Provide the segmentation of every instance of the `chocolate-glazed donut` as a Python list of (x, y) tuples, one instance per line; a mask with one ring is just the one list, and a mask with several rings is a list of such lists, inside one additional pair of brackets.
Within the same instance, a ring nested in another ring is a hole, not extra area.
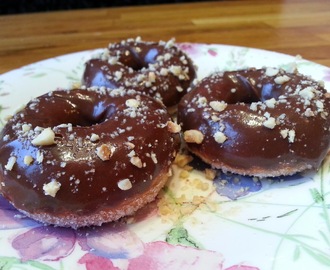
[(329, 113), (330, 109), (330, 100), (329, 95), (322, 85), (308, 77), (298, 73), (290, 73), (274, 68), (263, 68), (217, 73), (205, 78), (191, 91), (183, 97), (178, 108), (178, 120), (182, 125), (185, 140), (189, 150), (214, 167), (238, 174), (258, 176), (271, 176), (288, 175), (308, 169), (317, 169), (327, 154), (330, 143), (329, 129), (330, 125)]
[(196, 72), (192, 62), (186, 54), (174, 45), (173, 39), (167, 42), (144, 42), (139, 38), (125, 40), (119, 43), (110, 44), (106, 50), (97, 58), (89, 60), (86, 64), (82, 80), (82, 83), (88, 87), (93, 86), (104, 86), (110, 88), (126, 87), (131, 88), (157, 98), (161, 100), (168, 107), (176, 105), (184, 94), (196, 76)]
[(45, 223), (76, 228), (83, 226), (96, 225), (115, 220), (133, 213), (139, 208), (153, 200), (168, 178), (171, 164), (178, 149), (178, 127), (171, 120), (164, 105), (148, 96), (136, 92), (119, 89), (110, 91), (104, 89), (82, 89), (53, 91), (30, 101), (24, 109), (13, 116), (3, 128), (0, 138), (0, 192), (6, 198), (19, 210), (28, 216)]

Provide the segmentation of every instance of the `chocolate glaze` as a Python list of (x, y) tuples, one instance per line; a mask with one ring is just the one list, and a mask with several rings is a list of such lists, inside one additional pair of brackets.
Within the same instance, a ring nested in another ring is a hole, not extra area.
[[(138, 94), (134, 91), (112, 90), (86, 90), (76, 89), (70, 91), (60, 90), (49, 93), (30, 101), (24, 109), (12, 117), (2, 130), (0, 138), (0, 191), (15, 207), (33, 217), (43, 215), (50, 216), (44, 221), (62, 226), (77, 227), (87, 225), (99, 224), (105, 221), (91, 220), (99, 213), (108, 212), (112, 214), (106, 221), (119, 218), (122, 214), (121, 204), (142, 201), (144, 194), (150, 190), (156, 190), (155, 195), (161, 187), (157, 181), (159, 175), (167, 175), (178, 147), (176, 135), (168, 131), (167, 124), (170, 118), (165, 107), (150, 97)], [(44, 146), (34, 146), (31, 141), (41, 132), (39, 127), (46, 128), (50, 127), (55, 132), (55, 144)], [(62, 184), (54, 197), (45, 194), (42, 186), (54, 180)], [(102, 161), (96, 154), (97, 147), (106, 144), (113, 152), (109, 160)], [(118, 187), (118, 181), (128, 178), (133, 187), (124, 191)], [(143, 165), (142, 169), (129, 162), (132, 156), (139, 157)], [(15, 157), (16, 161), (11, 170), (5, 168), (10, 157)], [(24, 161), (25, 156), (32, 156), (33, 162), (28, 166)], [(91, 138), (93, 133), (100, 137), (95, 142)], [(126, 100), (134, 100), (132, 107)], [(139, 104), (137, 108), (134, 107), (137, 99)], [(144, 203), (139, 203), (140, 208)]]
[[(217, 73), (205, 78), (181, 100), (178, 109), (178, 120), (182, 125), (183, 131), (190, 130), (200, 130), (204, 136), (202, 143), (187, 143), (188, 148), (194, 153), (215, 167), (236, 173), (259, 176), (274, 176), (291, 174), (310, 168), (318, 168), (328, 151), (330, 143), (329, 129), (330, 125), (329, 113), (330, 109), (330, 99), (324, 88), (310, 78), (297, 73), (288, 73), (281, 70), (270, 68), (266, 69), (250, 69), (231, 72)], [(215, 106), (211, 106), (211, 101), (223, 101), (225, 106), (224, 110), (220, 111)], [(216, 133), (225, 136), (223, 141), (219, 142), (215, 141)]]
[(197, 75), (192, 62), (186, 54), (174, 45), (173, 41), (156, 43), (154, 42), (143, 42), (139, 39), (130, 39), (119, 43), (110, 44), (108, 48), (98, 58), (89, 60), (86, 65), (82, 80), (82, 83), (87, 86), (103, 86), (114, 89), (121, 87), (127, 87), (131, 88), (162, 100), (165, 105), (169, 107), (177, 104)]

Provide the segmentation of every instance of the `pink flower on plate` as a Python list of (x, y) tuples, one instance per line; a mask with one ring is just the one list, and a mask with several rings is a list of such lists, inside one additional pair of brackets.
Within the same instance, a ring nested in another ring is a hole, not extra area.
[(197, 55), (201, 54), (202, 46), (203, 46), (202, 44), (184, 43), (180, 43), (176, 45), (190, 56), (199, 56)]
[(85, 264), (86, 270), (101, 270), (99, 269), (108, 270), (120, 270), (120, 269), (114, 266), (111, 260), (101, 257), (88, 253), (87, 253), (77, 262), (80, 264)]
[(325, 71), (325, 73), (323, 79), (325, 81), (329, 81), (330, 83), (330, 68), (327, 68)]
[(223, 258), (221, 254), (216, 252), (204, 250), (200, 250), (195, 248), (177, 245), (172, 245), (165, 242), (159, 242), (153, 242), (145, 244), (143, 253), (141, 256), (131, 259), (129, 262), (128, 270), (142, 269), (147, 270), (155, 270), (178, 269), (183, 270), (187, 269), (191, 270), (198, 269), (222, 269), (222, 264)]
[(211, 48), (207, 50), (207, 53), (213, 57), (216, 57), (218, 54), (217, 50), (213, 48), (214, 49)]
[(78, 234), (78, 242), (82, 249), (91, 253), (98, 256), (110, 259), (128, 259), (136, 257), (143, 253), (143, 243), (140, 238), (138, 238), (136, 234), (127, 228), (127, 225), (122, 223), (108, 223), (110, 224), (105, 224), (100, 227), (98, 227), (80, 230)]
[(259, 268), (251, 266), (243, 265), (235, 265), (233, 266), (232, 266), (228, 268), (224, 269), (227, 270), (259, 270)]
[(46, 261), (51, 260), (55, 261), (67, 256), (72, 252), (74, 247), (76, 238), (73, 230), (69, 229), (52, 227), (53, 226), (40, 226), (42, 227), (37, 227), (15, 237), (12, 242), (12, 247), (17, 250), (20, 255), (20, 257), (23, 261), (39, 259)]

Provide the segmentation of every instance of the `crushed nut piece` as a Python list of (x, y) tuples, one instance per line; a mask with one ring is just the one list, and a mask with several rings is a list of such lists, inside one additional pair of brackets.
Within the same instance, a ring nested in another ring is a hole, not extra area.
[(6, 165), (4, 166), (6, 170), (7, 170), (11, 171), (12, 170), (14, 165), (15, 165), (16, 161), (17, 160), (15, 156), (13, 156), (9, 157), (9, 158)]
[(99, 158), (103, 161), (109, 160), (112, 154), (113, 154), (111, 150), (108, 145), (104, 144), (102, 144), (102, 145), (96, 148), (96, 153)]
[(274, 79), (274, 82), (277, 84), (283, 84), (289, 81), (290, 79), (291, 78), (286, 75), (282, 75), (284, 76), (279, 76)]
[(193, 157), (189, 155), (183, 154), (177, 154), (175, 158), (174, 163), (175, 164), (181, 168), (183, 168), (193, 160)]
[(271, 76), (269, 77), (276, 76), (278, 74), (279, 70), (279, 69), (271, 67), (267, 67), (266, 72), (265, 71), (266, 76)]
[(276, 123), (275, 118), (271, 117), (268, 118), (268, 119), (263, 122), (263, 125), (268, 128), (271, 129), (273, 129), (276, 125)]
[(98, 135), (94, 133), (93, 132), (90, 138), (90, 141), (95, 142), (99, 140), (100, 139), (99, 135)]
[(226, 109), (227, 105), (228, 104), (223, 101), (211, 101), (209, 104), (212, 109), (218, 112), (220, 112)]
[(130, 158), (130, 163), (139, 168), (142, 168), (143, 166), (142, 162), (140, 158), (136, 156), (134, 156)]
[(210, 180), (214, 180), (216, 176), (216, 171), (212, 169), (206, 168), (205, 171), (205, 175), (206, 179)]
[(141, 104), (140, 103), (138, 100), (134, 99), (127, 99), (125, 103), (127, 107), (134, 108), (139, 108), (137, 107)]
[(181, 126), (178, 124), (171, 121), (168, 121), (167, 124), (168, 131), (172, 133), (179, 133), (181, 130)]
[(43, 186), (44, 194), (47, 195), (54, 197), (55, 197), (61, 186), (61, 183), (60, 183), (55, 180), (53, 180), (47, 184), (44, 184)]
[(128, 190), (132, 188), (132, 184), (130, 180), (127, 178), (125, 179), (120, 180), (117, 184), (120, 189), (123, 190)]
[(293, 143), (295, 139), (295, 130), (289, 130), (288, 134), (289, 136), (288, 141), (289, 139), (289, 143)]
[(204, 139), (204, 136), (202, 132), (198, 130), (188, 130), (184, 132), (184, 140), (189, 143), (192, 143), (201, 144)]
[(29, 155), (26, 155), (24, 158), (24, 164), (29, 165), (33, 162), (33, 157)]
[(224, 136), (226, 135), (222, 132), (219, 131), (214, 134), (214, 138), (217, 143), (223, 143), (227, 140), (227, 136)]
[(32, 140), (32, 144), (38, 146), (44, 146), (51, 145), (55, 144), (55, 135), (54, 131), (50, 128), (47, 128), (43, 130), (37, 137)]

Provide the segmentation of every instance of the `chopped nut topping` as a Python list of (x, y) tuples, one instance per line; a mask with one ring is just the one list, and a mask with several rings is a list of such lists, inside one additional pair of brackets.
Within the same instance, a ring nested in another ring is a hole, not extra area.
[(177, 86), (176, 89), (178, 92), (183, 92), (184, 89), (180, 86)]
[(9, 158), (6, 165), (4, 166), (6, 170), (7, 170), (11, 171), (16, 162), (16, 160), (17, 160), (15, 156), (13, 156), (9, 157)]
[(188, 130), (184, 132), (184, 140), (189, 143), (192, 143), (201, 144), (204, 139), (204, 136), (202, 132), (198, 130)]
[(199, 108), (204, 107), (207, 105), (207, 99), (204, 97), (199, 97), (197, 101), (196, 101)]
[(168, 131), (172, 133), (179, 133), (181, 130), (181, 126), (178, 124), (171, 121), (168, 121), (167, 124)]
[(276, 100), (273, 98), (270, 99), (265, 101), (266, 106), (269, 108), (274, 108), (276, 103)]
[(214, 135), (214, 138), (217, 143), (224, 143), (227, 139), (227, 138), (223, 132), (218, 131), (218, 133), (217, 131)]
[(23, 132), (27, 132), (27, 131), (31, 130), (31, 125), (25, 124), (22, 125), (22, 130)]
[(286, 75), (282, 75), (284, 76), (279, 76), (274, 79), (274, 82), (277, 84), (283, 84), (289, 81), (290, 79), (291, 78)]
[(271, 117), (268, 118), (268, 119), (263, 122), (263, 125), (268, 128), (271, 129), (273, 129), (276, 125), (276, 123), (275, 118)]
[(171, 73), (172, 73), (176, 76), (179, 76), (180, 75), (182, 71), (182, 67), (180, 66), (171, 65), (169, 69)]
[(283, 139), (288, 138), (289, 143), (293, 143), (295, 139), (295, 130), (284, 129), (280, 131), (280, 133), (283, 138)]
[(140, 104), (140, 102), (138, 100), (134, 99), (127, 99), (125, 103), (127, 107), (133, 108), (137, 108)]
[(127, 178), (125, 179), (120, 180), (117, 184), (120, 189), (123, 190), (128, 190), (132, 188), (132, 184), (130, 180)]
[(209, 104), (212, 109), (218, 112), (220, 112), (226, 109), (227, 105), (228, 104), (223, 101), (211, 101)]
[(315, 90), (316, 89), (310, 86), (308, 87), (307, 87), (301, 90), (299, 93), (300, 96), (307, 100), (312, 100), (310, 99), (314, 98), (315, 94), (314, 95)]
[(284, 140), (286, 137), (287, 139), (288, 133), (289, 130), (288, 129), (284, 129), (280, 131), (280, 133)]
[(123, 75), (121, 71), (117, 71), (113, 74), (115, 75), (115, 80), (118, 81), (122, 78), (122, 74)]
[(189, 155), (183, 154), (179, 154), (181, 153), (177, 154), (175, 158), (174, 163), (175, 164), (181, 168), (183, 168), (189, 163), (193, 160), (193, 157)]
[(139, 168), (142, 168), (143, 166), (142, 162), (140, 158), (136, 156), (134, 156), (130, 158), (130, 163)]
[(135, 147), (136, 146), (132, 143), (130, 142), (126, 142), (124, 143), (128, 148), (129, 149), (134, 149)]
[(216, 176), (216, 172), (215, 170), (206, 168), (205, 171), (205, 175), (206, 179), (210, 180), (214, 180)]
[(91, 138), (90, 136), (90, 141), (95, 142), (99, 140), (100, 139), (99, 135), (92, 133)]
[(47, 195), (54, 197), (55, 197), (61, 186), (61, 183), (60, 183), (55, 180), (53, 180), (47, 184), (44, 184), (43, 186), (44, 194)]
[(169, 75), (168, 74), (168, 69), (166, 68), (161, 68), (160, 73), (160, 75), (165, 76)]
[(43, 160), (44, 157), (42, 152), (38, 151), (37, 154), (36, 159), (39, 164), (40, 164), (44, 161)]
[(31, 143), (34, 145), (39, 146), (44, 146), (51, 145), (55, 144), (55, 135), (54, 131), (50, 128), (47, 128), (43, 130), (37, 137), (33, 139)]
[(96, 148), (96, 153), (99, 158), (103, 161), (109, 160), (112, 154), (113, 154), (111, 150), (108, 145), (104, 144), (102, 144), (102, 145)]
[(26, 155), (24, 158), (24, 164), (29, 165), (33, 162), (33, 157), (29, 155)]
[(307, 108), (304, 113), (304, 114), (306, 117), (310, 117), (314, 116), (314, 112), (309, 108)]
[(150, 156), (153, 162), (156, 164), (158, 163), (157, 157), (155, 153), (153, 152), (152, 151)]
[(148, 74), (148, 78), (149, 82), (150, 82), (152, 83), (156, 81), (156, 76), (154, 72), (149, 72)]
[(258, 108), (257, 107), (258, 103), (254, 102), (253, 101), (250, 105), (250, 109), (253, 111), (257, 111)]
[(269, 67), (266, 69), (265, 75), (270, 77), (275, 76), (278, 74), (279, 70), (280, 69)]
[(289, 130), (288, 134), (289, 136), (288, 141), (289, 139), (289, 143), (293, 143), (295, 139), (295, 131), (293, 130)]

